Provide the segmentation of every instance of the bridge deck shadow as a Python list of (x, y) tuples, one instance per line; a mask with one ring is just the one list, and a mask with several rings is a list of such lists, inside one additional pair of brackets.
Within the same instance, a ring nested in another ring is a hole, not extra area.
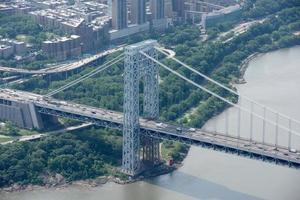
[(206, 180), (200, 178), (178, 170), (169, 174), (160, 176), (146, 181), (147, 183), (173, 191), (179, 193), (189, 196), (196, 199), (212, 199), (233, 200), (261, 200), (262, 198), (257, 197), (233, 190), (225, 186)]

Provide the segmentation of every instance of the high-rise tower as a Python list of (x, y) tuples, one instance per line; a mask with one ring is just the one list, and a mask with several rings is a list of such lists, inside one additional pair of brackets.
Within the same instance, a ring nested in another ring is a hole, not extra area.
[(146, 22), (146, 0), (131, 0), (131, 23), (134, 24), (142, 24)]
[(165, 0), (164, 3), (165, 4), (164, 7), (164, 11), (165, 17), (172, 18), (173, 16), (173, 1), (171, 0)]
[(127, 11), (126, 0), (112, 0), (112, 25), (114, 29), (122, 29), (127, 27)]
[(177, 17), (182, 17), (184, 16), (185, 2), (187, 0), (172, 0), (173, 7), (173, 11), (176, 13)]
[(164, 0), (150, 0), (150, 7), (152, 15), (152, 18), (155, 19), (161, 19), (165, 17), (164, 10)]

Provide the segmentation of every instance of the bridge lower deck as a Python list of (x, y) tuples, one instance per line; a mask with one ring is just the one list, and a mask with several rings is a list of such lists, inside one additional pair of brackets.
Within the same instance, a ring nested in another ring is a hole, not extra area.
[(263, 144), (259, 142), (250, 141), (245, 138), (239, 138), (232, 136), (228, 136), (217, 133), (213, 133), (205, 131), (199, 130), (195, 133), (191, 133), (175, 134), (169, 132), (153, 130), (145, 129), (141, 129), (142, 133), (152, 137), (161, 138), (159, 139), (175, 140), (186, 144), (200, 146), (206, 148), (233, 154), (250, 158), (274, 163), (280, 165), (286, 165), (290, 167), (300, 168), (300, 153), (294, 152), (290, 152), (287, 148), (280, 146), (281, 147), (276, 147), (270, 144)]
[[(186, 144), (195, 145), (215, 150), (222, 151), (252, 158), (298, 168), (300, 167), (300, 153), (296, 152), (290, 152), (288, 148), (281, 146), (276, 147), (272, 144), (264, 144), (254, 141), (250, 141), (246, 138), (238, 138), (233, 136), (210, 132), (199, 129), (192, 130), (187, 127), (183, 127), (140, 118), (140, 132), (143, 134), (160, 139), (175, 140)], [(0, 90), (0, 98), (12, 101), (19, 101), (23, 102), (34, 103), (38, 112), (61, 117), (65, 117), (86, 122), (91, 122), (98, 126), (112, 128), (121, 130), (123, 125), (123, 113), (113, 111), (109, 111), (104, 109), (91, 107), (70, 102), (61, 101), (53, 99), (46, 99), (39, 95), (27, 92), (7, 90)], [(177, 131), (179, 127), (182, 131)]]

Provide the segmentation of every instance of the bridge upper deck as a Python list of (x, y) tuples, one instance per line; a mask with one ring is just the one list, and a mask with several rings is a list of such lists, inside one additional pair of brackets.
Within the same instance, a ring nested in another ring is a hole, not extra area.
[[(175, 125), (173, 124), (150, 120), (144, 118), (140, 118), (140, 123), (141, 133), (163, 139), (177, 140), (189, 144), (199, 145), (204, 147), (211, 148), (218, 150), (222, 150), (248, 156), (290, 165), (300, 167), (300, 153), (288, 151), (288, 148), (282, 146), (275, 148), (275, 146), (271, 144), (263, 144), (259, 142), (251, 141), (246, 138), (238, 138), (234, 136), (217, 133), (208, 132), (201, 129), (197, 129)], [(62, 101), (51, 98), (46, 98), (40, 95), (28, 92), (5, 89), (0, 89), (0, 98), (5, 100), (16, 101), (26, 103), (33, 103), (37, 108), (41, 108), (40, 112), (59, 116), (63, 116), (95, 123), (97, 126), (102, 124), (97, 122), (106, 122), (106, 126), (114, 128), (122, 128), (123, 120), (123, 113), (99, 108), (92, 107), (71, 102)]]

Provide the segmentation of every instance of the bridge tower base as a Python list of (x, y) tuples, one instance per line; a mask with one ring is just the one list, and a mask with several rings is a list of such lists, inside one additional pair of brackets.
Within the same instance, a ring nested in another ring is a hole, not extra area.
[(158, 57), (154, 47), (158, 44), (155, 40), (148, 40), (135, 44), (131, 45), (125, 48), (124, 80), (124, 109), (123, 138), (123, 146), (122, 171), (125, 173), (133, 176), (141, 172), (142, 168), (141, 161), (145, 161), (145, 163), (153, 165), (159, 161), (159, 140), (143, 136), (142, 138), (140, 135), (139, 117), (140, 111), (139, 96), (140, 82), (141, 78), (144, 85), (144, 91), (143, 114), (144, 118), (154, 119), (158, 118), (159, 114), (158, 68), (157, 64), (142, 55), (138, 52), (142, 51), (155, 58)]

